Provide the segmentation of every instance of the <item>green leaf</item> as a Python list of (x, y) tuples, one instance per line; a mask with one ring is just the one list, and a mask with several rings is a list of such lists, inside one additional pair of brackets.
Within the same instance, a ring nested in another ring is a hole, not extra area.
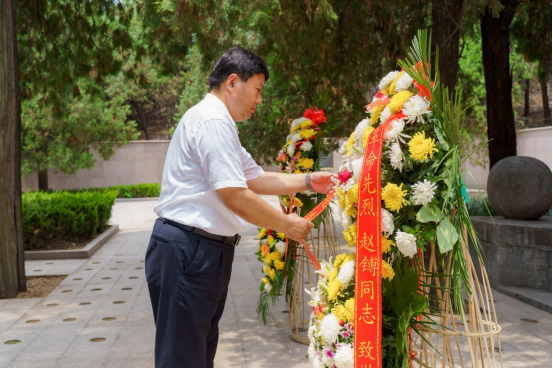
[(440, 223), (437, 228), (437, 233), (438, 243), (439, 249), (442, 254), (447, 252), (451, 250), (458, 239), (458, 235), (456, 230), (452, 223), (445, 217)]
[(433, 222), (438, 222), (444, 218), (444, 215), (437, 209), (433, 207), (431, 207), (427, 205), (427, 206), (422, 207), (417, 214), (416, 218), (418, 222), (422, 223)]

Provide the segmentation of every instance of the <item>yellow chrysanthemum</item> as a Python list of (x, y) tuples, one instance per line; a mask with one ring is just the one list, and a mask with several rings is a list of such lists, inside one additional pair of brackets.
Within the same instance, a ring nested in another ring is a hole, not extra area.
[(282, 254), (278, 251), (274, 250), (276, 251), (271, 252), (270, 256), (272, 260), (280, 260), (282, 258)]
[(386, 261), (382, 260), (382, 278), (385, 278), (389, 280), (390, 282), (393, 278), (395, 273), (394, 273), (393, 269)]
[(341, 283), (339, 279), (335, 278), (333, 281), (329, 283), (328, 288), (328, 300), (332, 302), (332, 301), (336, 300), (337, 297), (341, 287)]
[(337, 193), (339, 202), (339, 207), (341, 208), (345, 208), (345, 195), (342, 189), (343, 188), (341, 188), (337, 186), (336, 189), (337, 189)]
[(278, 237), (281, 239), (285, 239), (286, 237), (283, 233), (279, 232), (275, 233), (277, 234), (277, 238)]
[(331, 282), (335, 280), (338, 274), (338, 271), (336, 267), (329, 272), (328, 279), (327, 277), (328, 282)]
[(314, 137), (315, 132), (313, 129), (302, 129), (299, 133), (301, 137), (305, 139), (310, 139), (313, 135)]
[(296, 125), (295, 127), (291, 128), (290, 133), (294, 133), (296, 131), (301, 128), (301, 125)]
[(353, 247), (356, 245), (357, 227), (355, 224), (353, 224), (343, 231), (343, 234), (345, 239), (348, 244), (348, 246)]
[(263, 238), (266, 234), (267, 233), (267, 229), (265, 228), (261, 228), (259, 231), (258, 236), (259, 238)]
[(355, 246), (355, 244), (354, 239), (349, 230), (350, 229), (345, 229), (343, 232), (343, 234), (344, 238), (347, 243), (347, 245), (351, 247)]
[(352, 133), (348, 139), (346, 143), (346, 152), (349, 154), (351, 154), (351, 149), (355, 143), (354, 133)]
[(363, 147), (366, 151), (367, 141), (368, 143), (368, 138), (371, 133), (374, 129), (373, 127), (369, 125), (364, 131), (362, 140), (363, 142)]
[(300, 172), (302, 171), (298, 168), (296, 169), (295, 169), (293, 173), (296, 174), (302, 173)]
[(344, 253), (336, 256), (336, 259), (333, 265), (335, 269), (336, 268), (339, 268), (342, 264), (342, 263), (346, 258), (347, 257), (346, 253)]
[(346, 316), (346, 320), (349, 322), (353, 322), (354, 320), (355, 303), (355, 299), (354, 298), (350, 298), (345, 302)]
[(263, 257), (264, 263), (265, 261), (266, 268), (270, 267), (272, 262), (271, 254), (269, 253), (268, 253)]
[(298, 197), (294, 197), (294, 207), (295, 205), (298, 209), (299, 208), (303, 207), (303, 203), (301, 201)]
[(267, 266), (266, 269), (266, 273), (271, 280), (275, 280), (274, 279), (276, 275), (276, 271), (273, 269)]
[(383, 110), (385, 109), (386, 105), (382, 104), (374, 108), (371, 113), (372, 113), (370, 119), (369, 123), (371, 126), (376, 124), (379, 120), (379, 118)]
[(348, 201), (353, 204), (357, 204), (359, 202), (358, 198), (358, 194), (359, 186), (360, 185), (356, 184), (352, 186), (351, 186), (349, 190), (347, 191), (346, 196), (346, 207), (348, 203)]
[[(325, 316), (324, 313), (320, 313), (316, 315), (316, 318), (320, 321), (322, 321), (323, 320)], [(324, 345), (324, 341), (321, 337), (321, 344)]]
[(262, 283), (267, 284), (269, 284), (270, 283), (267, 277), (265, 277), (262, 279)]
[(267, 244), (270, 245), (271, 245), (274, 240), (274, 237), (271, 235), (270, 234), (267, 238)]
[(277, 270), (281, 270), (283, 269), (285, 264), (284, 261), (280, 261), (276, 260), (274, 262), (274, 266), (276, 269)]
[(289, 199), (286, 197), (281, 197), (282, 202), (284, 205), (284, 206), (288, 207), (289, 205)]
[(336, 317), (338, 320), (339, 321), (346, 322), (346, 309), (343, 305), (339, 304), (340, 305), (336, 306), (333, 312)]
[(342, 263), (342, 265), (352, 260), (355, 260), (355, 255), (354, 253), (350, 253)]
[(308, 169), (312, 169), (312, 168), (314, 164), (314, 160), (309, 158), (300, 158), (297, 165), (304, 168)]
[(405, 74), (405, 71), (401, 71), (401, 72), (397, 74), (395, 78), (392, 82), (387, 88), (385, 93), (390, 96), (395, 94), (395, 89), (397, 81)]
[(390, 240), (383, 236), (382, 239), (382, 254), (390, 252), (391, 246), (395, 246), (395, 243), (391, 240)]
[(435, 146), (435, 140), (431, 138), (425, 138), (425, 132), (420, 132), (415, 134), (408, 144), (410, 153), (412, 158), (421, 162), (422, 162), (427, 158), (433, 158), (433, 153), (439, 151)]
[(403, 108), (404, 103), (408, 101), (411, 97), (413, 95), (407, 90), (405, 90), (398, 93), (391, 98), (389, 104), (390, 112), (393, 114), (402, 110)]
[(390, 210), (398, 212), (401, 208), (407, 204), (405, 197), (407, 193), (407, 190), (402, 190), (403, 184), (397, 185), (392, 183), (388, 183), (383, 190), (381, 195), (382, 199), (385, 203), (385, 206)]
[[(345, 199), (345, 210), (346, 214), (353, 217), (357, 215), (357, 208), (354, 206), (358, 203), (352, 201), (352, 200), (356, 200), (354, 195), (349, 195), (352, 190), (351, 188), (346, 194)], [(357, 190), (355, 190), (355, 195), (357, 192)], [(357, 185), (358, 184), (354, 185), (357, 186)]]
[(306, 120), (302, 123), (301, 124), (301, 129), (305, 129), (310, 127), (312, 125), (312, 121), (310, 120)]

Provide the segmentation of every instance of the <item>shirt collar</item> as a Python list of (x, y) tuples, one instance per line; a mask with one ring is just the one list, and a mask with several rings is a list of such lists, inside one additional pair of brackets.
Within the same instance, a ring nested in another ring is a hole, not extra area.
[(235, 127), (237, 128), (236, 124), (233, 119), (225, 104), (218, 97), (213, 94), (209, 93), (208, 92), (204, 98), (205, 101), (216, 106), (222, 113), (226, 115)]

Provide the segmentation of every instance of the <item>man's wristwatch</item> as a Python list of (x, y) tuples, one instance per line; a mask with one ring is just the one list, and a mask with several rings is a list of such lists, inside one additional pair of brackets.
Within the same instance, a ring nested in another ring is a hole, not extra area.
[(309, 191), (314, 192), (315, 192), (311, 184), (311, 182), (310, 177), (311, 173), (307, 173), (305, 179), (306, 186)]

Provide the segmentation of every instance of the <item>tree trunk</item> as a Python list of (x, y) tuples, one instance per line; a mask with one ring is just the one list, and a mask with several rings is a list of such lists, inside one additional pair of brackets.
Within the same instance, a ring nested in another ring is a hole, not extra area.
[(24, 260), (24, 249), (22, 227), (21, 198), (21, 123), (20, 118), (21, 114), (15, 22), (15, 14), (12, 0), (0, 0), (0, 132), (3, 132), (0, 136), (0, 299), (15, 297), (19, 291), (26, 291)]
[(130, 103), (131, 105), (131, 109), (133, 117), (137, 120), (138, 128), (144, 132), (146, 141), (147, 140), (149, 140), (148, 126), (148, 122), (147, 117), (142, 104), (139, 102), (135, 101), (131, 101)]
[(459, 46), (460, 28), (463, 20), (464, 0), (434, 0), (432, 3), (432, 41), (434, 54), (436, 46), (439, 48), (439, 63), (438, 67), (440, 75), (440, 81), (442, 85), (448, 88), (450, 94), (454, 94), (457, 79), (459, 52)]
[(524, 112), (523, 117), (528, 117), (530, 114), (530, 103), (529, 99), (530, 91), (530, 86), (531, 80), (529, 79), (525, 79), (526, 84), (525, 85), (524, 105)]
[(547, 77), (545, 74), (541, 74), (540, 77), (540, 82), (542, 97), (543, 104), (544, 124), (546, 126), (550, 126), (552, 123), (552, 119), (551, 110), (549, 105), (549, 101), (547, 85)]
[(48, 191), (49, 187), (48, 180), (48, 171), (46, 168), (45, 170), (39, 171), (38, 174), (38, 184), (39, 190), (44, 191)]
[(504, 7), (498, 17), (494, 17), (488, 7), (481, 19), (482, 48), (486, 93), (488, 130), (489, 146), (490, 168), (503, 158), (517, 155), (515, 123), (512, 102), (512, 78), (509, 59), (510, 48), (509, 33), (509, 27), (514, 16), (516, 7), (518, 2), (511, 0), (502, 0), (501, 3)]

